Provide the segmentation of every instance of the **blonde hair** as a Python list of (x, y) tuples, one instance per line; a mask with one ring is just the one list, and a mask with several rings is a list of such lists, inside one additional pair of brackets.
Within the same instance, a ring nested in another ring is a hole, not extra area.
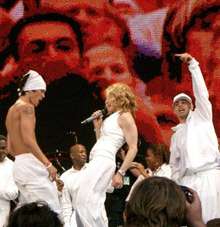
[(127, 85), (123, 83), (114, 83), (114, 84), (107, 87), (105, 91), (106, 97), (109, 96), (111, 96), (115, 98), (117, 107), (121, 109), (122, 112), (131, 112), (133, 116), (137, 108), (136, 99), (136, 97), (133, 92), (131, 88)]

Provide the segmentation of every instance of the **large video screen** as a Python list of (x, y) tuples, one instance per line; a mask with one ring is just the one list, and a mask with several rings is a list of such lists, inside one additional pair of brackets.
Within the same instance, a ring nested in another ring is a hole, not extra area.
[(120, 82), (128, 84), (133, 90), (138, 99), (138, 108), (135, 119), (137, 124), (139, 135), (143, 143), (163, 143), (169, 145), (172, 132), (172, 127), (178, 124), (178, 120), (173, 112), (173, 97), (182, 91), (192, 97), (195, 109), (196, 107), (195, 91), (193, 91), (192, 80), (187, 64), (182, 64), (175, 54), (188, 52), (198, 61), (206, 83), (212, 108), (214, 125), (218, 137), (220, 137), (220, 42), (220, 1), (191, 0), (175, 1), (95, 0), (88, 1), (84, 0), (40, 0), (42, 1), (26, 0), (22, 1), (10, 1), (10, 4), (2, 3), (0, 21), (1, 25), (0, 38), (0, 134), (7, 134), (5, 120), (8, 110), (18, 97), (17, 87), (19, 79), (30, 70), (34, 70), (43, 76), (47, 84), (47, 89), (44, 100), (36, 107), (36, 132), (39, 143), (45, 153), (53, 153), (59, 150), (67, 150), (70, 144), (79, 142), (85, 145), (89, 150), (95, 142), (95, 136), (92, 123), (84, 125), (80, 123), (97, 110), (105, 107), (105, 89), (113, 83)]

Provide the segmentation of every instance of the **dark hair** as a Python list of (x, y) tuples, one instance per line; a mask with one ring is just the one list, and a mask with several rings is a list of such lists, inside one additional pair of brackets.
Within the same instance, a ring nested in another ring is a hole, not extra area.
[(79, 150), (79, 147), (81, 147), (85, 148), (86, 151), (86, 147), (84, 145), (77, 143), (75, 144), (70, 146), (69, 151), (71, 156), (73, 152), (74, 153)]
[(132, 193), (125, 210), (126, 222), (125, 227), (180, 227), (184, 219), (186, 207), (186, 203), (184, 194), (181, 190), (179, 186), (173, 181), (167, 178), (161, 177), (152, 177), (146, 179), (142, 181), (137, 185)]
[(216, 219), (209, 220), (207, 223), (207, 227), (219, 227), (220, 225), (220, 218), (216, 218)]
[(164, 163), (168, 164), (169, 162), (170, 152), (168, 147), (164, 144), (149, 144), (146, 151), (146, 154), (148, 150), (151, 150), (154, 156), (158, 157), (161, 161), (163, 163)]
[(4, 8), (8, 10), (12, 8), (16, 3), (18, 1), (12, 0), (8, 0), (6, 1), (0, 1), (3, 3), (0, 3), (0, 7)]
[(187, 43), (187, 34), (189, 30), (194, 24), (196, 19), (205, 17), (208, 13), (217, 12), (220, 10), (220, 4), (219, 0), (208, 0), (210, 1), (204, 0), (197, 1), (191, 0), (178, 0), (168, 11), (167, 16), (164, 24), (163, 45), (163, 58), (167, 61), (168, 65), (169, 78), (178, 81), (176, 82), (181, 82), (182, 73), (181, 70), (181, 61), (180, 61), (173, 57), (173, 53), (181, 53), (185, 52)]
[(42, 202), (35, 202), (27, 204), (15, 210), (11, 215), (9, 219), (9, 222), (8, 227), (62, 227), (62, 224), (59, 218), (58, 219), (58, 214), (56, 213), (52, 210), (50, 208), (46, 203)]
[(7, 140), (5, 136), (4, 135), (0, 135), (0, 140), (5, 140), (6, 141)]
[(18, 89), (17, 87), (17, 89), (19, 96), (21, 96), (25, 94), (25, 91), (23, 91), (24, 85), (25, 87), (26, 82), (30, 75), (31, 74), (27, 73), (25, 74), (21, 77), (18, 78), (16, 82), (17, 84)]
[(82, 34), (81, 32), (79, 23), (68, 17), (62, 14), (56, 13), (44, 13), (40, 14), (37, 14), (29, 17), (23, 18), (17, 22), (13, 28), (12, 29), (9, 35), (10, 47), (11, 52), (17, 61), (19, 59), (18, 48), (18, 40), (17, 40), (19, 35), (25, 26), (31, 24), (39, 22), (54, 22), (62, 22), (68, 24), (76, 35), (76, 37), (78, 44), (80, 52), (82, 55), (83, 47)]

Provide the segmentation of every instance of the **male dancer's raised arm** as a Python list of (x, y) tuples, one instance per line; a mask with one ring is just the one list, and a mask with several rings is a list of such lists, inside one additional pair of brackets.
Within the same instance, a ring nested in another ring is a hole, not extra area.
[(176, 54), (176, 56), (180, 58), (183, 62), (188, 64), (188, 68), (191, 74), (193, 88), (193, 92), (195, 99), (195, 111), (205, 120), (211, 120), (212, 122), (212, 106), (209, 100), (209, 97), (208, 90), (205, 83), (201, 70), (199, 66), (199, 62), (189, 54), (188, 53), (184, 53), (182, 54)]

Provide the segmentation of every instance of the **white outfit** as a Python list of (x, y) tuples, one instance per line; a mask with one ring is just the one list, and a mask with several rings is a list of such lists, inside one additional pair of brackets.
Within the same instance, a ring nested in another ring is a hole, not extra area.
[(79, 188), (76, 200), (77, 200), (77, 206), (76, 211), (77, 223), (78, 227), (108, 227), (108, 222), (107, 217), (105, 211), (104, 204), (106, 197), (106, 192), (108, 188), (115, 171), (115, 157), (117, 152), (125, 142), (124, 134), (118, 123), (119, 112), (115, 112), (105, 119), (102, 125), (100, 137), (92, 149), (90, 155), (90, 161), (86, 169), (82, 171), (79, 184)]
[[(68, 182), (71, 177), (75, 175), (75, 173), (77, 173), (80, 171), (78, 170), (73, 167), (71, 167), (71, 168), (64, 172), (60, 177), (60, 178), (64, 183)], [(87, 165), (87, 162), (82, 168), (81, 170), (85, 169)]]
[(218, 143), (212, 120), (212, 107), (208, 97), (208, 92), (198, 63), (195, 59), (191, 59), (189, 66), (189, 69), (191, 73), (193, 86), (193, 90), (195, 98), (195, 110), (189, 113), (185, 123), (180, 124), (173, 128), (175, 132), (172, 137), (170, 150), (171, 152), (170, 163), (172, 171), (172, 179), (178, 183), (192, 188), (198, 192), (201, 200), (203, 213), (203, 218), (206, 223), (209, 219), (220, 218), (220, 154), (218, 148)]
[[(165, 177), (171, 179), (171, 170), (170, 165), (169, 165), (165, 163), (161, 165), (157, 170), (153, 172), (149, 169), (144, 170), (150, 175), (148, 176), (154, 176)], [(141, 173), (133, 184), (128, 195), (126, 199), (126, 202), (129, 201), (131, 195), (134, 189), (138, 183), (145, 179), (145, 178)]]
[(64, 223), (65, 224), (64, 227), (75, 227), (77, 226), (75, 214), (76, 204), (76, 196), (78, 189), (78, 184), (79, 180), (77, 179), (81, 176), (80, 173), (81, 171), (86, 168), (87, 164), (85, 164), (80, 171), (73, 168), (73, 167), (63, 173), (60, 178), (64, 183), (64, 187), (62, 193), (61, 201), (62, 215)]
[(54, 183), (50, 181), (48, 172), (44, 165), (31, 153), (26, 153), (15, 156), (14, 169), (13, 173), (15, 182), (17, 185), (20, 192), (19, 205), (23, 205), (23, 204), (32, 202), (41, 201), (46, 201), (51, 208), (57, 213), (60, 214), (61, 211), (58, 197), (58, 193), (56, 187)]
[(18, 194), (18, 189), (14, 181), (13, 176), (13, 161), (12, 161), (6, 157), (3, 162), (0, 162), (0, 227), (6, 226), (7, 224), (7, 220), (9, 215), (10, 209), (10, 200), (14, 200), (17, 198)]

